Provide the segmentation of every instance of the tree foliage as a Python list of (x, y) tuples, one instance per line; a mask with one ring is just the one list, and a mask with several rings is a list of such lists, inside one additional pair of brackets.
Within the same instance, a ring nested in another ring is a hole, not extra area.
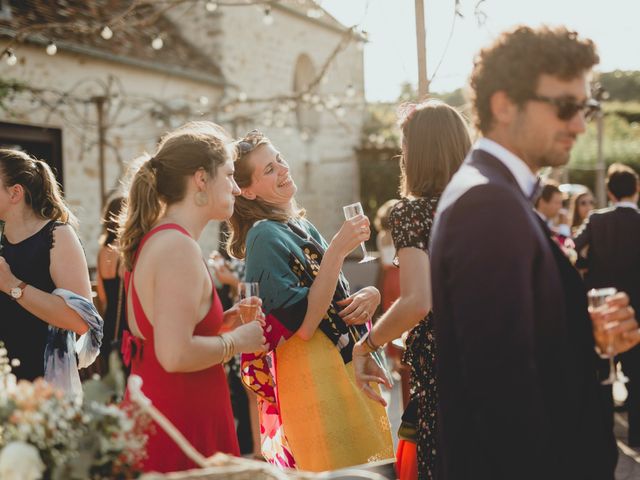
[(635, 102), (640, 101), (640, 71), (626, 71), (616, 70), (612, 72), (603, 72), (598, 76), (598, 80), (609, 94), (610, 101), (631, 102)]

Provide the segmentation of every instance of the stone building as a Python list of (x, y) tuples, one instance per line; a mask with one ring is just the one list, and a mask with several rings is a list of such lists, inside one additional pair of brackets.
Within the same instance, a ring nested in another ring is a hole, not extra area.
[[(322, 233), (331, 238), (342, 222), (342, 205), (358, 200), (357, 164), (354, 151), (360, 140), (364, 106), (362, 40), (357, 32), (340, 24), (310, 0), (284, 0), (273, 4), (238, 2), (239, 6), (219, 5), (212, 1), (184, 1), (167, 10), (146, 3), (135, 9), (135, 2), (120, 0), (61, 0), (54, 2), (0, 0), (0, 82), (0, 146), (20, 146), (55, 165), (68, 202), (81, 221), (80, 232), (90, 265), (95, 265), (100, 213), (105, 198), (119, 186), (134, 158), (152, 150), (161, 134), (189, 120), (204, 119), (219, 122), (237, 137), (256, 127), (267, 134), (289, 162), (299, 189), (298, 199)], [(204, 250), (217, 246), (218, 225), (212, 225), (202, 237)]]

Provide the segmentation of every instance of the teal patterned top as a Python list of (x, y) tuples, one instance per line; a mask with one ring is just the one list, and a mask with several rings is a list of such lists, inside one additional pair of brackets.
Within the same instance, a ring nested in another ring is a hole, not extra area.
[[(269, 220), (263, 220), (255, 223), (248, 233), (246, 244), (246, 262), (245, 281), (250, 282), (258, 282), (264, 310), (267, 315), (267, 341), (274, 348), (295, 333), (302, 323), (306, 314), (308, 292), (319, 270), (321, 261), (328, 244), (313, 225), (307, 219), (297, 219), (286, 223)], [(349, 296), (349, 285), (341, 272), (332, 302), (319, 326), (320, 330), (337, 346), (346, 364), (350, 361), (354, 342), (347, 326), (338, 314), (340, 308), (335, 303)]]

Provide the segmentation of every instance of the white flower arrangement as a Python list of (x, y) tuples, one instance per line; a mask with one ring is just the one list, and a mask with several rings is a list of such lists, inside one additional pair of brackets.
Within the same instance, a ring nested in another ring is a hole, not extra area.
[[(0, 343), (0, 478), (40, 479), (42, 474), (52, 479), (70, 479), (135, 478), (140, 474), (140, 464), (145, 454), (147, 421), (133, 404), (123, 407), (110, 403), (111, 394), (95, 400), (85, 393), (84, 401), (74, 396), (69, 396), (40, 379), (33, 381), (17, 381), (11, 370), (6, 351)], [(92, 391), (109, 392), (109, 388), (101, 384), (99, 380), (92, 380), (101, 387)]]

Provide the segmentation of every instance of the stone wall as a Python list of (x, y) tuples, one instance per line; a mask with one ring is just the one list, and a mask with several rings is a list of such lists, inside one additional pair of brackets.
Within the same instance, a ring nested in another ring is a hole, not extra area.
[[(325, 111), (318, 113), (321, 127), (305, 141), (294, 111), (276, 113), (276, 117), (283, 123), (279, 125), (270, 114), (275, 106), (255, 105), (240, 106), (228, 115), (221, 113), (219, 120), (224, 124), (225, 118), (243, 113), (245, 119), (226, 124), (227, 128), (239, 136), (254, 128), (258, 128), (270, 138), (291, 166), (294, 179), (298, 187), (298, 202), (307, 209), (309, 218), (329, 241), (343, 222), (342, 206), (358, 199), (359, 189), (355, 149), (359, 144), (364, 112), (363, 54), (354, 40), (346, 48), (336, 56), (319, 86), (318, 95), (326, 98), (330, 95), (348, 103), (344, 117)], [(266, 98), (293, 93), (296, 62), (301, 55), (308, 55), (317, 73), (345, 35), (343, 31), (322, 25), (329, 22), (328, 18), (315, 21), (274, 5), (272, 12), (273, 25), (263, 24), (264, 7), (221, 7), (213, 14), (206, 14), (194, 9), (181, 16), (183, 22), (190, 22), (189, 15), (200, 16), (201, 28), (190, 34), (206, 44), (201, 33), (208, 28), (210, 32), (209, 43), (217, 45), (215, 56), (229, 84), (224, 98), (231, 99), (243, 93), (249, 98)], [(348, 85), (353, 85), (355, 96), (346, 98)]]
[[(116, 94), (107, 111), (106, 185), (108, 189), (118, 187), (118, 180), (134, 158), (146, 151), (152, 152), (157, 141), (164, 132), (192, 119), (210, 119), (223, 124), (232, 134), (241, 135), (255, 127), (264, 131), (291, 165), (293, 176), (298, 186), (298, 202), (307, 209), (308, 217), (330, 241), (343, 221), (341, 206), (358, 200), (359, 190), (355, 149), (358, 145), (364, 115), (363, 54), (354, 40), (335, 58), (319, 86), (318, 94), (324, 98), (332, 95), (346, 105), (343, 118), (327, 111), (319, 112), (319, 130), (306, 138), (296, 120), (295, 111), (282, 112), (272, 104), (235, 106), (233, 111), (213, 113), (204, 117), (194, 116), (200, 96), (208, 97), (210, 107), (244, 93), (251, 99), (293, 94), (296, 62), (301, 55), (308, 55), (317, 73), (343, 37), (343, 32), (275, 5), (272, 12), (274, 23), (268, 26), (263, 23), (263, 9), (255, 6), (220, 8), (214, 13), (206, 13), (198, 3), (169, 11), (169, 18), (178, 26), (183, 36), (220, 66), (228, 84), (225, 89), (206, 83), (147, 69), (70, 53), (60, 47), (56, 56), (47, 56), (43, 47), (21, 45), (17, 51), (20, 61), (13, 68), (0, 61), (0, 78), (17, 80), (35, 88), (56, 89), (87, 98), (103, 95), (108, 91)], [(7, 101), (8, 110), (0, 110), (0, 121), (62, 129), (65, 187), (67, 200), (81, 222), (80, 232), (90, 266), (94, 266), (99, 235), (100, 201), (96, 108), (94, 103), (66, 101), (52, 109), (32, 102), (29, 95), (19, 94)], [(203, 250), (208, 251), (217, 245), (218, 225), (211, 225), (202, 237)], [(174, 111), (152, 114), (154, 98)], [(350, 84), (356, 94), (348, 98), (345, 94)], [(276, 108), (278, 123), (268, 116)]]
[[(30, 87), (67, 92), (74, 96), (89, 99), (109, 91), (118, 95), (106, 108), (106, 123), (109, 127), (106, 132), (105, 168), (107, 192), (119, 187), (119, 179), (135, 158), (146, 152), (153, 152), (156, 142), (164, 132), (188, 119), (177, 114), (167, 122), (150, 114), (154, 98), (165, 101), (169, 99), (192, 99), (195, 104), (198, 95), (208, 95), (213, 101), (221, 95), (221, 88), (140, 68), (135, 68), (80, 55), (65, 53), (61, 48), (54, 57), (46, 55), (44, 49), (23, 45), (18, 52), (20, 62), (11, 68), (4, 61), (0, 63), (0, 78), (16, 80)], [(8, 98), (5, 109), (0, 109), (0, 121), (18, 124), (59, 128), (62, 132), (64, 183), (67, 202), (80, 220), (80, 236), (85, 248), (89, 265), (94, 267), (100, 230), (101, 213), (99, 177), (97, 112), (95, 104), (90, 101), (82, 102), (68, 98), (59, 103), (59, 95), (48, 94), (34, 101), (31, 94), (19, 93)], [(217, 231), (215, 227), (207, 244), (210, 249), (216, 243)], [(110, 78), (114, 79), (109, 87)]]

